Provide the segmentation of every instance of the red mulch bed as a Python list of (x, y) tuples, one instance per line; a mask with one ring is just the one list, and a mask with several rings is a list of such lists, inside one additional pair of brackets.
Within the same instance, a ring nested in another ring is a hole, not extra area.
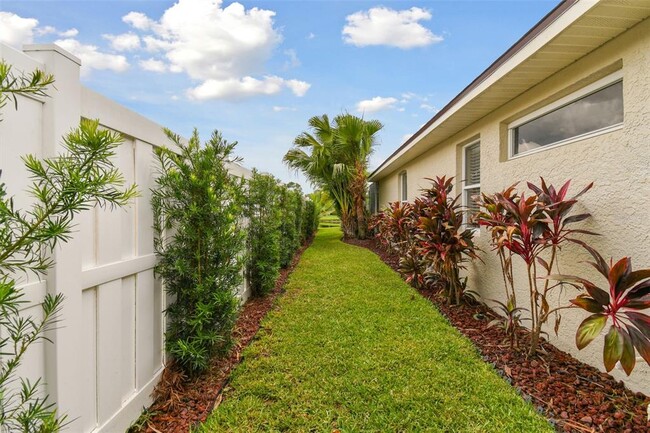
[[(614, 432), (618, 433), (641, 432), (650, 432), (649, 410), (650, 398), (642, 393), (635, 393), (625, 388), (624, 384), (588, 365), (559, 350), (546, 341), (542, 341), (542, 348), (547, 353), (528, 358), (525, 348), (511, 350), (503, 330), (496, 327), (486, 328), (487, 323), (497, 315), (484, 305), (450, 306), (446, 304), (443, 294), (429, 289), (420, 290), (421, 295), (430, 300), (449, 321), (455, 327), (473, 342), (485, 361), (493, 365), (497, 372), (516, 388), (525, 400), (529, 401), (554, 424), (559, 432)], [(399, 257), (386, 251), (376, 239), (366, 240), (347, 240), (348, 243), (367, 248), (374, 252), (393, 269), (397, 271)], [(519, 340), (525, 342), (529, 331), (523, 328), (518, 330)]]
[(194, 426), (203, 422), (214, 408), (221, 402), (221, 392), (228, 382), (231, 370), (240, 363), (242, 352), (253, 340), (260, 327), (260, 322), (274, 306), (276, 298), (284, 292), (284, 287), (289, 275), (293, 271), (305, 249), (311, 244), (313, 237), (297, 251), (289, 267), (281, 270), (273, 290), (263, 298), (252, 297), (246, 302), (240, 312), (232, 334), (233, 345), (227, 357), (214, 359), (209, 369), (198, 377), (189, 380), (172, 364), (167, 366), (159, 383), (153, 393), (155, 400), (148, 410), (148, 419), (140, 418), (143, 424), (139, 430), (133, 429), (142, 433), (187, 433)]

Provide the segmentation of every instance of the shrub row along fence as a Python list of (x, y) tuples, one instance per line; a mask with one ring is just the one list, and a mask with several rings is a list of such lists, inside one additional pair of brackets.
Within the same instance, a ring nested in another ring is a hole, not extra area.
[[(251, 203), (276, 211), (275, 238), (279, 256), (270, 269), (288, 263), (298, 245), (314, 231), (317, 206), (303, 198), (298, 186), (282, 186), (274, 178), (276, 202), (255, 201), (250, 194), (249, 171), (234, 163), (233, 147), (216, 132), (204, 146), (195, 132), (188, 143), (153, 122), (88, 89), (79, 83), (79, 60), (55, 46), (30, 46), (23, 53), (0, 44), (3, 58), (0, 62), (0, 149), (2, 156), (0, 191), (0, 350), (0, 431), (55, 432), (68, 423), (72, 431), (88, 432), (123, 431), (150, 400), (151, 391), (162, 375), (165, 347), (174, 363), (192, 374), (203, 369), (211, 355), (225, 352), (238, 308), (238, 295), (246, 295), (245, 270), (260, 267), (263, 256), (252, 251), (257, 225), (246, 218)], [(52, 344), (34, 344), (46, 340)]]
[[(432, 186), (413, 202), (394, 202), (376, 216), (373, 225), (382, 244), (400, 256), (400, 272), (415, 288), (432, 287), (445, 291), (449, 302), (457, 304), (468, 298), (475, 298), (476, 293), (468, 290), (465, 279), (461, 279), (461, 272), (468, 261), (481, 260), (473, 241), (478, 225), (489, 230), (493, 252), (498, 255), (502, 270), (505, 291), (503, 300), (495, 300), (502, 317), (492, 322), (488, 326), (500, 325), (506, 330), (512, 346), (518, 345), (516, 329), (524, 321), (529, 321), (531, 331), (528, 346), (529, 356), (536, 353), (545, 324), (553, 320), (556, 335), (560, 329), (562, 309), (581, 308), (590, 314), (579, 326), (576, 333), (576, 344), (579, 349), (586, 347), (611, 323), (604, 342), (603, 359), (605, 369), (610, 372), (619, 361), (628, 376), (634, 370), (637, 352), (650, 365), (650, 316), (643, 311), (650, 308), (650, 269), (632, 271), (631, 258), (625, 257), (616, 262), (608, 262), (584, 239), (597, 234), (574, 226), (591, 217), (589, 213), (571, 214), (580, 196), (592, 189), (592, 183), (571, 198), (568, 194), (570, 181), (557, 188), (541, 179), (540, 186), (529, 182), (526, 189), (518, 190), (516, 184), (502, 191), (475, 198), (481, 212), (464, 219), (466, 212), (459, 204), (460, 196), (452, 196), (453, 178), (431, 178)], [(593, 260), (590, 264), (605, 278), (603, 288), (581, 276), (561, 274), (562, 248), (570, 244), (581, 246)], [(518, 305), (512, 266), (518, 260), (524, 263), (527, 273), (529, 303), (525, 307)], [(551, 306), (550, 293), (568, 287), (578, 289), (579, 295), (568, 303)]]
[(175, 363), (186, 373), (193, 375), (205, 370), (213, 356), (226, 353), (231, 343), (230, 337), (238, 309), (237, 289), (246, 275), (254, 296), (263, 296), (273, 288), (281, 267), (287, 267), (296, 251), (313, 233), (317, 225), (316, 206), (305, 198), (298, 184), (283, 185), (273, 176), (255, 171), (249, 180), (229, 175), (228, 165), (240, 161), (233, 154), (236, 143), (228, 143), (216, 130), (203, 146), (196, 131), (186, 145), (175, 133), (166, 132), (177, 148), (179, 153), (162, 148), (157, 153), (160, 169), (152, 199), (157, 237), (155, 247), (159, 261), (155, 269), (157, 275), (161, 277), (171, 301), (166, 311), (168, 323), (165, 347)]

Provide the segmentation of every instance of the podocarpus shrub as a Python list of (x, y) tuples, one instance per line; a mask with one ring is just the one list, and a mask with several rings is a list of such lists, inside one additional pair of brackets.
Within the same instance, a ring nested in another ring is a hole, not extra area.
[(278, 180), (267, 174), (263, 174), (253, 170), (252, 178), (247, 181), (247, 188), (245, 212), (248, 221), (247, 232), (247, 277), (254, 296), (264, 295), (272, 289), (278, 276), (280, 267), (280, 229), (282, 213), (280, 207), (280, 186)]
[(280, 198), (279, 200), (281, 212), (280, 237), (280, 263), (282, 268), (286, 268), (291, 263), (294, 253), (300, 246), (301, 234), (300, 226), (302, 222), (301, 217), (299, 220), (299, 214), (302, 213), (303, 200), (299, 185), (293, 184), (288, 186), (281, 186), (280, 191)]
[(184, 144), (179, 136), (166, 130), (178, 153), (166, 148), (157, 150), (160, 172), (151, 196), (155, 219), (155, 248), (159, 261), (155, 269), (172, 301), (167, 310), (166, 350), (187, 374), (193, 374), (204, 371), (213, 355), (223, 353), (228, 347), (238, 305), (235, 292), (242, 280), (242, 274), (245, 234), (242, 228), (243, 220), (242, 204), (243, 198), (242, 180), (228, 174), (227, 163), (239, 161), (232, 154), (236, 143), (228, 143), (216, 130), (210, 139), (202, 146), (196, 129), (188, 143)]
[(302, 242), (309, 240), (311, 238), (318, 227), (319, 221), (319, 213), (316, 205), (310, 198), (305, 201), (305, 209), (303, 213), (302, 234)]

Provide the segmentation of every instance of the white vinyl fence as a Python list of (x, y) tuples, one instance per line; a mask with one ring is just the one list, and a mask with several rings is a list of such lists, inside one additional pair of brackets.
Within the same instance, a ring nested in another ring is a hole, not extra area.
[[(55, 45), (31, 45), (20, 52), (0, 44), (0, 56), (18, 72), (40, 68), (55, 75), (55, 87), (48, 92), (49, 98), (19, 98), (17, 111), (10, 103), (2, 109), (0, 127), (0, 167), (3, 180), (19, 208), (30, 204), (24, 192), (29, 180), (19, 157), (27, 153), (43, 157), (53, 156), (62, 151), (61, 137), (78, 125), (81, 118), (99, 119), (103, 127), (120, 132), (125, 140), (119, 148), (116, 163), (128, 182), (137, 184), (141, 195), (126, 209), (109, 210), (95, 209), (84, 213), (78, 218), (75, 236), (71, 241), (58, 247), (55, 253), (56, 265), (42, 282), (31, 277), (22, 284), (30, 302), (25, 312), (37, 316), (44, 293), (64, 293), (65, 299), (59, 327), (50, 334), (53, 344), (45, 343), (32, 348), (21, 372), (31, 378), (44, 377), (45, 390), (72, 422), (66, 431), (75, 432), (123, 432), (150, 401), (150, 394), (162, 371), (165, 295), (161, 285), (154, 277), (153, 216), (149, 201), (155, 174), (153, 147), (169, 144), (161, 126), (80, 85), (79, 60)], [(238, 166), (232, 169), (239, 175), (249, 175), (248, 170)], [(240, 295), (247, 292), (243, 286)]]

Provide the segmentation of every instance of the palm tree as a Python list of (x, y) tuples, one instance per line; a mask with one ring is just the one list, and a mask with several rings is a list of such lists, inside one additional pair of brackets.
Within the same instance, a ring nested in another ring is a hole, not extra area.
[(348, 189), (353, 200), (357, 238), (362, 239), (366, 237), (367, 227), (366, 197), (367, 185), (367, 170), (370, 156), (374, 150), (376, 143), (376, 134), (383, 128), (383, 124), (376, 120), (367, 121), (354, 115), (342, 114), (335, 118), (337, 142), (336, 143), (340, 150), (342, 161), (348, 168), (350, 172), (350, 177)]
[(310, 132), (302, 132), (294, 141), (294, 147), (288, 151), (283, 160), (290, 168), (302, 171), (312, 184), (326, 191), (332, 197), (337, 213), (340, 218), (345, 237), (365, 238), (367, 227), (365, 201), (368, 159), (375, 144), (375, 135), (383, 126), (379, 121), (366, 121), (350, 114), (343, 114), (335, 117), (333, 125), (327, 115), (315, 116), (309, 120)]

